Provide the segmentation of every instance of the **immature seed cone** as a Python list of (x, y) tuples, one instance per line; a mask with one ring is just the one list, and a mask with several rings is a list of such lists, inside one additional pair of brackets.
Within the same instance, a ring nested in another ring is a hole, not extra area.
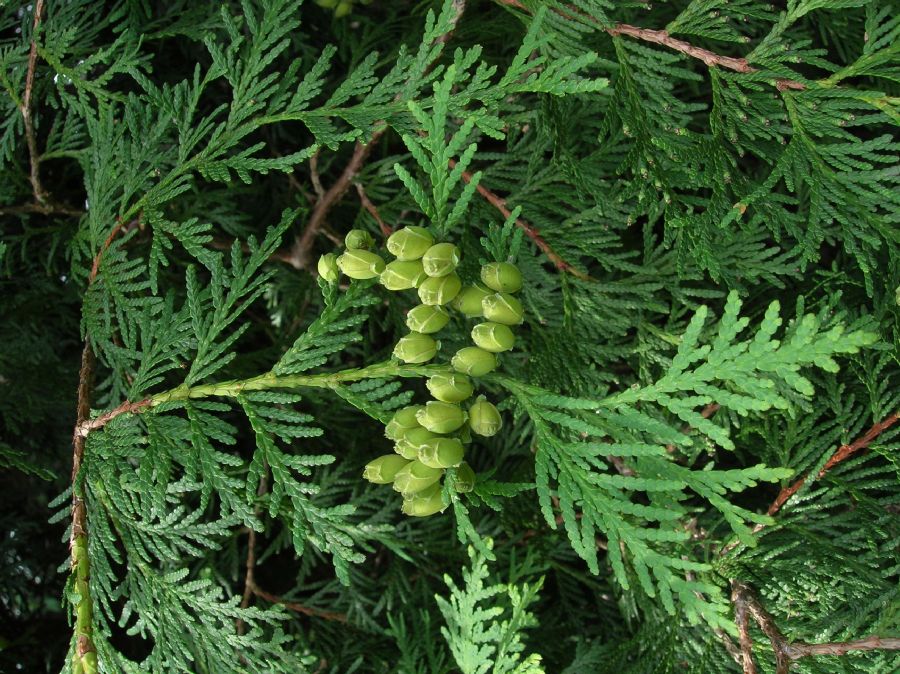
[(363, 478), (370, 482), (377, 484), (385, 484), (392, 483), (398, 471), (408, 464), (409, 460), (396, 454), (387, 454), (379, 457), (368, 463), (365, 467), (363, 474)]
[(508, 326), (499, 323), (491, 322), (487, 322), (475, 325), (471, 332), (471, 336), (474, 343), (479, 347), (493, 353), (503, 352), (512, 349), (515, 343), (515, 336)]
[(440, 306), (425, 305), (423, 304), (415, 307), (408, 312), (406, 318), (406, 324), (409, 329), (415, 332), (426, 334), (432, 334), (438, 332), (446, 326), (450, 318), (447, 310)]
[(469, 409), (469, 426), (473, 433), (487, 437), (495, 435), (502, 426), (502, 418), (499, 412), (495, 406), (486, 400), (482, 395), (477, 400)]
[(440, 484), (436, 484), (407, 498), (404, 498), (403, 504), (401, 509), (404, 514), (415, 517), (426, 517), (437, 513), (444, 510), (447, 506), (443, 502)]
[(374, 278), (380, 275), (385, 270), (385, 264), (383, 259), (375, 253), (363, 250), (348, 250), (337, 259), (337, 263), (342, 272), (350, 278), (360, 280)]
[(456, 469), (456, 477), (454, 485), (457, 492), (468, 492), (473, 491), (476, 479), (475, 472), (467, 462), (462, 462)]
[(427, 381), (426, 386), (433, 397), (442, 402), (454, 403), (458, 403), (469, 398), (474, 393), (474, 388), (470, 379), (466, 376), (461, 374), (446, 373), (440, 373), (431, 376)]
[(428, 276), (435, 277), (440, 277), (448, 275), (455, 270), (459, 262), (459, 250), (454, 244), (448, 243), (440, 243), (432, 246), (425, 253), (422, 260), (425, 272)]
[(510, 294), (506, 293), (495, 293), (484, 298), (482, 302), (483, 315), (490, 321), (507, 325), (517, 325), (522, 322), (524, 315), (524, 311), (520, 302)]
[(417, 427), (406, 432), (395, 442), (394, 451), (401, 456), (407, 459), (416, 459), (420, 448), (427, 442), (437, 437), (436, 434), (421, 426)]
[(388, 251), (400, 260), (407, 261), (421, 258), (433, 244), (433, 238), (427, 229), (420, 227), (408, 226), (393, 233), (387, 240), (386, 244)]
[(326, 253), (319, 258), (317, 266), (317, 270), (320, 277), (328, 283), (333, 283), (337, 282), (340, 276), (340, 271), (337, 262), (337, 256), (332, 253)]
[(420, 410), (417, 414), (417, 420), (424, 427), (430, 431), (442, 434), (450, 433), (461, 427), (466, 422), (466, 414), (459, 405), (438, 401), (429, 401), (425, 406), (425, 410)]
[(398, 259), (387, 264), (380, 277), (380, 283), (387, 289), (391, 291), (399, 291), (411, 289), (419, 286), (426, 277), (421, 260), (402, 261)]
[(418, 460), (427, 466), (434, 468), (446, 468), (456, 466), (462, 461), (464, 454), (464, 448), (462, 443), (456, 438), (437, 437), (424, 443), (419, 447)]
[(425, 407), (421, 405), (414, 405), (405, 407), (397, 411), (385, 427), (385, 436), (390, 439), (395, 441), (399, 439), (407, 432), (413, 429), (420, 427), (416, 418), (416, 413)]
[(485, 375), (494, 370), (498, 364), (494, 354), (479, 347), (465, 347), (457, 351), (451, 360), (451, 366), (457, 371), (472, 376), (477, 377)]
[(429, 361), (436, 355), (438, 348), (438, 344), (431, 336), (419, 333), (412, 332), (400, 339), (393, 350), (393, 355), (400, 360), (406, 363), (413, 364), (423, 363)]
[(480, 275), (483, 283), (492, 289), (499, 292), (512, 293), (519, 291), (522, 286), (522, 278), (521, 273), (515, 265), (505, 262), (493, 262), (482, 266)]
[(452, 303), (453, 307), (468, 317), (478, 317), (483, 315), (482, 301), (486, 297), (492, 294), (491, 290), (479, 284), (472, 286), (467, 286), (461, 289)]
[(462, 285), (458, 276), (454, 273), (449, 273), (448, 275), (439, 277), (429, 277), (422, 282), (418, 289), (418, 294), (422, 303), (426, 305), (445, 305), (454, 299), (459, 292)]
[(443, 474), (443, 469), (429, 467), (414, 459), (398, 471), (393, 482), (393, 489), (403, 494), (404, 496), (414, 494), (423, 490), (433, 485), (439, 481)]
[(361, 249), (369, 249), (373, 247), (375, 242), (373, 236), (364, 230), (358, 229), (352, 229), (347, 234), (344, 241), (345, 245), (348, 250)]

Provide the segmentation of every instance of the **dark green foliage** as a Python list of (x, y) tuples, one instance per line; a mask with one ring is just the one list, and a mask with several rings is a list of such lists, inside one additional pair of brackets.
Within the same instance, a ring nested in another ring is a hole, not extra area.
[[(898, 469), (900, 389), (899, 7), (890, 0), (676, 0), (652, 4), (603, 0), (343, 3), (259, 0), (225, 2), (49, 0), (0, 7), (0, 522), (0, 670), (91, 672), (81, 633), (103, 672), (378, 672), (441, 673), (740, 672), (727, 647), (738, 641), (730, 583), (747, 583), (789, 641), (813, 643), (898, 636)], [(399, 495), (360, 479), (365, 463), (392, 450), (383, 427), (397, 409), (426, 399), (424, 381), (471, 341), (472, 321), (451, 310), (434, 364), (406, 366), (391, 357), (416, 291), (388, 292), (374, 280), (330, 283), (315, 277), (316, 260), (356, 227), (371, 234), (382, 257), (387, 228), (427, 226), (436, 240), (459, 246), (462, 283), (476, 282), (481, 263), (511, 261), (522, 271), (524, 320), (497, 370), (474, 383), (502, 411), (503, 430), (465, 449), (477, 477), (471, 492), (454, 488), (464, 472), (446, 471), (443, 514), (411, 519), (399, 514)], [(895, 671), (900, 661), (892, 651), (798, 659), (791, 672)], [(79, 387), (90, 409), (80, 472), (70, 481)], [(69, 569), (69, 536), (88, 544), (89, 597)], [(751, 620), (753, 655), (761, 672), (776, 671), (768, 638)], [(794, 497), (766, 514), (777, 495), (805, 476)], [(70, 507), (73, 494), (85, 501), (84, 533)], [(871, 437), (835, 463), (828, 459), (869, 432)]]

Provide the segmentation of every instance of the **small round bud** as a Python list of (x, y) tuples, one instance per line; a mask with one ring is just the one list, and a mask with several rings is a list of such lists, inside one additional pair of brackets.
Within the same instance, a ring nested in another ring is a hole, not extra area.
[(393, 482), (393, 489), (405, 495), (420, 492), (438, 482), (443, 474), (443, 469), (429, 467), (414, 459), (398, 471)]
[(375, 243), (374, 239), (371, 234), (364, 230), (358, 229), (352, 229), (346, 234), (344, 242), (346, 247), (349, 250), (362, 249), (369, 249), (373, 247)]
[(399, 471), (409, 463), (409, 460), (395, 454), (387, 454), (379, 457), (368, 463), (365, 467), (363, 474), (363, 478), (370, 482), (377, 484), (387, 484), (393, 482), (396, 475)]
[(423, 363), (429, 361), (436, 355), (438, 348), (438, 344), (431, 336), (419, 333), (413, 332), (400, 338), (393, 351), (393, 356), (406, 363), (413, 364)]
[(430, 376), (426, 384), (427, 388), (434, 398), (440, 401), (451, 403), (457, 403), (467, 399), (473, 394), (474, 388), (469, 378), (464, 375), (458, 374), (448, 374), (441, 373)]
[(517, 325), (522, 322), (524, 314), (523, 308), (519, 300), (507, 293), (495, 293), (484, 298), (482, 302), (482, 307), (484, 315), (488, 320), (506, 325)]
[(469, 408), (469, 426), (473, 433), (487, 437), (495, 435), (500, 429), (502, 425), (502, 418), (499, 411), (493, 404), (485, 400), (483, 396), (479, 396), (478, 400)]
[(480, 275), (482, 282), (490, 288), (498, 292), (513, 293), (519, 291), (522, 286), (522, 277), (521, 273), (515, 265), (505, 262), (493, 262), (482, 266)]
[(479, 347), (465, 347), (456, 352), (451, 361), (451, 366), (457, 371), (471, 376), (478, 377), (485, 375), (492, 371), (496, 368), (497, 364), (496, 358), (494, 354)]
[(416, 417), (417, 412), (424, 407), (420, 405), (406, 406), (396, 412), (386, 426), (385, 431), (385, 436), (392, 440), (398, 440), (407, 432), (419, 427)]
[(427, 229), (414, 226), (408, 226), (393, 233), (387, 240), (386, 244), (388, 251), (400, 260), (406, 261), (420, 259), (433, 244), (433, 238)]
[(417, 419), (420, 425), (433, 432), (443, 434), (450, 433), (461, 427), (466, 422), (466, 414), (459, 405), (438, 401), (429, 401), (422, 410), (417, 413)]
[(442, 496), (442, 492), (439, 484), (435, 484), (430, 487), (409, 497), (404, 499), (401, 511), (408, 516), (419, 517), (426, 517), (437, 513), (444, 510), (447, 506), (443, 501)]
[(432, 334), (437, 332), (444, 328), (449, 321), (449, 314), (443, 307), (422, 304), (415, 307), (408, 312), (406, 318), (406, 324), (409, 329), (415, 332), (426, 334)]
[(426, 277), (421, 260), (402, 261), (398, 259), (387, 264), (380, 277), (380, 282), (387, 290), (394, 291), (408, 290), (417, 287)]
[(434, 468), (447, 468), (456, 466), (462, 461), (465, 451), (462, 442), (456, 438), (450, 438), (438, 437), (424, 443), (419, 449), (418, 460), (427, 466)]
[(478, 317), (483, 315), (482, 300), (493, 292), (479, 284), (472, 286), (467, 286), (461, 289), (451, 305), (467, 317)]
[(384, 260), (378, 254), (363, 250), (348, 250), (337, 259), (337, 263), (342, 272), (350, 278), (359, 280), (375, 278), (381, 274), (385, 268)]
[(458, 276), (454, 272), (441, 277), (428, 277), (421, 284), (418, 289), (418, 294), (422, 303), (428, 305), (443, 305), (449, 303), (459, 293), (462, 284)]
[(417, 458), (420, 447), (426, 442), (437, 437), (434, 433), (420, 426), (406, 432), (395, 442), (394, 451), (401, 456), (407, 459), (413, 459)]
[(468, 492), (473, 491), (476, 479), (475, 472), (467, 462), (463, 462), (456, 468), (456, 472), (454, 486), (457, 492)]
[(328, 283), (334, 283), (338, 281), (340, 274), (337, 262), (337, 256), (332, 253), (326, 253), (319, 258), (317, 266), (317, 270), (320, 277)]
[(512, 349), (515, 343), (515, 336), (508, 326), (499, 323), (491, 322), (487, 322), (475, 325), (471, 332), (471, 336), (474, 343), (479, 347), (493, 353), (498, 353)]
[(459, 262), (459, 250), (454, 244), (448, 243), (440, 243), (432, 246), (425, 253), (422, 260), (425, 272), (428, 276), (435, 277), (440, 277), (448, 275), (455, 270)]

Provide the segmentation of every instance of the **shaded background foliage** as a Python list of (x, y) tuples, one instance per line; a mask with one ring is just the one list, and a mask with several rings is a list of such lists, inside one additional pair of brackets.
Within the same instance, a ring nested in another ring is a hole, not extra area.
[[(432, 106), (430, 73), (440, 79), (456, 48), (483, 46), (479, 58), (502, 73), (513, 65), (540, 3), (446, 2), (447, 47), (404, 96), (398, 79), (377, 106), (364, 98), (397, 61), (399, 44), (419, 48), (431, 2), (356, 3), (345, 18), (310, 3), (44, 2), (28, 127), (23, 111), (35, 7), (7, 4), (0, 17), (3, 120), (0, 130), (0, 272), (0, 450), (2, 454), (2, 668), (54, 672), (64, 664), (72, 630), (64, 597), (68, 512), (50, 524), (51, 501), (68, 488), (82, 338), (88, 337), (98, 355), (93, 408), (104, 411), (147, 391), (132, 391), (142, 352), (122, 339), (146, 302), (172, 291), (176, 307), (186, 301), (187, 266), (195, 263), (200, 286), (214, 279), (212, 253), (267, 232), (289, 208), (280, 249), (264, 266), (271, 277), (242, 317), (250, 323), (213, 379), (243, 379), (270, 369), (326, 307), (308, 264), (354, 226), (381, 233), (353, 185), (333, 203), (309, 251), (295, 248), (321, 200), (312, 171), (328, 190), (380, 118), (389, 120), (354, 180), (390, 227), (422, 223), (421, 208), (392, 168), (398, 161), (427, 187), (438, 177), (417, 168), (399, 134), (416, 131), (406, 100)], [(586, 0), (545, 12), (532, 53), (554, 60), (597, 52), (576, 77), (610, 80), (607, 87), (556, 95), (561, 76), (539, 89), (512, 92), (512, 84), (467, 101), (469, 83), (455, 84), (449, 133), (470, 116), (478, 120), (472, 173), (538, 230), (573, 275), (531, 242), (520, 256), (529, 323), (502, 370), (513, 379), (579, 399), (602, 400), (664, 378), (698, 305), (721, 318), (729, 290), (738, 291), (754, 331), (775, 299), (785, 319), (811, 311), (825, 330), (839, 323), (878, 334), (877, 344), (840, 360), (840, 372), (803, 371), (815, 386), (815, 396), (790, 395), (790, 407), (742, 416), (724, 405), (712, 418), (735, 443), (731, 452), (705, 433), (685, 429), (695, 444), (674, 450), (680, 466), (746, 469), (761, 464), (814, 474), (832, 452), (898, 410), (897, 201), (897, 5), (876, 0), (763, 3), (752, 0), (619, 3)], [(292, 441), (291, 453), (338, 458), (312, 470), (321, 511), (352, 502), (357, 512), (338, 521), (366, 561), (347, 565), (349, 586), (338, 582), (329, 544), (294, 551), (290, 518), (260, 514), (266, 529), (256, 535), (256, 584), (271, 596), (249, 597), (273, 622), (254, 634), (273, 670), (455, 672), (468, 641), (464, 630), (441, 634), (459, 618), (433, 598), (450, 596), (444, 573), (460, 588), (462, 568), (484, 563), (469, 556), (451, 513), (421, 521), (400, 517), (392, 496), (357, 479), (366, 460), (391, 450), (379, 424), (327, 391), (304, 390), (296, 407), (326, 433)], [(790, 640), (817, 642), (897, 635), (897, 427), (811, 485), (759, 534), (759, 545), (720, 553), (733, 539), (726, 519), (702, 497), (627, 491), (634, 503), (684, 508), (686, 540), (665, 548), (665, 556), (709, 562), (702, 577), (728, 593), (730, 579), (749, 583)], [(626, 591), (602, 548), (596, 574), (573, 519), (550, 529), (530, 491), (511, 490), (498, 509), (467, 502), (479, 535), (494, 540), (490, 583), (543, 585), (516, 633), (550, 672), (740, 671), (709, 624), (692, 624), (682, 603), (673, 616), (644, 592), (632, 566)], [(506, 430), (472, 455), (475, 470), (509, 485), (535, 482), (535, 453), (546, 445), (524, 403), (540, 397), (492, 383), (489, 392), (505, 402)], [(208, 581), (227, 597), (242, 597), (249, 534), (239, 521), (215, 528), (212, 548), (184, 556), (185, 579)], [(308, 115), (257, 125), (256, 84), (269, 73), (293, 89), (330, 44), (336, 52)], [(331, 370), (368, 364), (388, 357), (412, 300), (382, 294), (361, 335), (327, 363)], [(260, 65), (243, 90), (220, 75), (208, 83), (188, 119), (190, 85), (221, 61), (237, 35), (248, 37), (253, 16), (278, 38), (257, 52), (240, 47), (232, 74)], [(597, 25), (657, 28), (718, 54), (747, 55), (757, 72), (735, 73), (627, 34), (614, 37)], [(464, 222), (450, 232), (463, 250), (463, 274), (472, 275), (485, 254), (479, 238), (504, 220), (492, 203), (476, 195)], [(163, 185), (186, 161), (179, 148), (203, 120), (222, 120), (221, 106), (238, 111), (211, 154)], [(106, 620), (100, 630), (121, 660), (106, 660), (110, 672), (154, 655), (154, 639)], [(897, 657), (878, 652), (798, 660), (793, 671), (893, 670)], [(113, 427), (88, 451), (125, 476), (128, 428)], [(727, 496), (736, 505), (761, 514), (793, 479), (782, 477)], [(220, 413), (234, 428), (241, 482), (257, 443), (238, 406)], [(172, 348), (177, 355), (152, 393), (180, 384), (190, 366), (190, 348)], [(647, 402), (639, 409), (677, 430), (686, 425), (673, 410)], [(766, 637), (750, 628), (761, 669), (775, 671)], [(324, 102), (348, 80), (357, 84), (337, 113)], [(467, 339), (461, 322), (443, 340), (448, 353)], [(33, 179), (29, 133), (40, 154), (37, 186)], [(225, 654), (238, 671), (253, 648)], [(510, 608), (505, 590), (482, 599)], [(92, 264), (102, 249), (105, 257), (91, 290)], [(212, 669), (201, 650), (194, 653), (198, 672)], [(110, 603), (121, 612), (133, 586)], [(280, 609), (275, 596), (307, 611)], [(777, 77), (804, 85), (804, 89), (779, 86)]]

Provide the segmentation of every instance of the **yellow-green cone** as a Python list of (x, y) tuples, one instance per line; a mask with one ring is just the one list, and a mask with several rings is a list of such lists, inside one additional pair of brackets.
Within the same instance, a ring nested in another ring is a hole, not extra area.
[(448, 243), (440, 243), (434, 245), (427, 250), (422, 259), (424, 269), (427, 275), (433, 277), (442, 277), (447, 275), (455, 270), (459, 262), (459, 250), (454, 244)]
[(474, 488), (476, 479), (475, 472), (467, 462), (462, 462), (456, 469), (454, 488), (459, 492), (471, 492)]
[(436, 355), (438, 348), (438, 344), (431, 336), (413, 332), (401, 338), (396, 345), (393, 351), (393, 355), (400, 360), (406, 363), (413, 364), (423, 363), (429, 361)]
[(411, 289), (417, 287), (426, 277), (421, 260), (402, 261), (398, 259), (387, 264), (380, 276), (380, 283), (387, 289), (393, 291), (399, 291)]
[(379, 457), (368, 463), (365, 467), (363, 474), (363, 478), (370, 482), (377, 484), (385, 484), (392, 483), (398, 471), (408, 464), (409, 460), (396, 454), (387, 454)]
[(326, 253), (319, 258), (317, 266), (317, 270), (320, 277), (328, 283), (333, 283), (337, 282), (340, 276), (340, 271), (337, 262), (337, 256), (332, 253)]
[(486, 297), (494, 293), (490, 290), (479, 284), (476, 285), (463, 287), (451, 303), (453, 307), (468, 317), (478, 317), (483, 315), (482, 301)]
[(452, 301), (459, 292), (462, 286), (461, 282), (457, 274), (453, 273), (449, 273), (448, 275), (440, 277), (429, 277), (420, 284), (418, 290), (418, 294), (422, 303), (426, 305), (444, 305)]
[(455, 438), (436, 437), (424, 443), (419, 447), (418, 460), (427, 466), (434, 468), (447, 468), (459, 465), (465, 453), (463, 445), (459, 439)]
[(440, 401), (451, 403), (458, 403), (469, 398), (474, 393), (474, 388), (470, 379), (466, 375), (451, 373), (440, 373), (431, 376), (427, 381), (426, 386), (433, 397)]
[(456, 352), (451, 361), (451, 366), (457, 371), (475, 377), (483, 376), (494, 370), (498, 364), (494, 354), (479, 347), (465, 347)]
[(393, 489), (401, 493), (405, 496), (419, 492), (433, 485), (439, 481), (443, 474), (443, 469), (428, 467), (417, 460), (413, 460), (399, 470), (395, 477), (393, 484)]
[(499, 412), (495, 406), (486, 400), (482, 395), (477, 400), (469, 409), (469, 426), (473, 432), (479, 435), (488, 437), (496, 434), (502, 426), (502, 418)]
[(444, 510), (447, 506), (443, 502), (440, 484), (436, 484), (425, 490), (404, 499), (402, 507), (402, 512), (408, 516), (419, 517), (426, 517), (437, 513)]
[(352, 229), (347, 234), (344, 241), (345, 246), (348, 250), (361, 249), (371, 249), (374, 245), (374, 238), (366, 231), (358, 229)]
[(401, 456), (407, 459), (416, 459), (418, 455), (419, 450), (423, 444), (437, 437), (436, 434), (421, 426), (417, 427), (408, 431), (395, 441), (394, 451)]
[(443, 434), (450, 433), (461, 427), (466, 422), (466, 414), (459, 405), (437, 401), (429, 401), (424, 408), (417, 413), (417, 419), (421, 425), (430, 431)]
[(425, 334), (432, 334), (438, 332), (446, 326), (450, 318), (447, 310), (440, 306), (425, 305), (423, 304), (415, 307), (408, 312), (406, 318), (406, 323), (408, 328), (413, 331)]
[(479, 347), (493, 353), (503, 352), (512, 349), (515, 343), (515, 336), (508, 326), (499, 323), (491, 322), (487, 322), (475, 325), (471, 332), (471, 336), (474, 343)]
[(377, 277), (384, 271), (385, 267), (384, 260), (376, 254), (365, 250), (348, 250), (337, 259), (337, 263), (342, 272), (350, 278), (360, 280), (369, 279)]
[(427, 229), (414, 226), (408, 226), (393, 233), (388, 239), (386, 243), (388, 251), (400, 260), (406, 261), (420, 259), (433, 244), (433, 238)]
[(393, 416), (386, 426), (385, 431), (385, 436), (392, 440), (397, 440), (410, 430), (420, 427), (416, 418), (417, 412), (425, 407), (418, 405), (405, 407), (395, 412)]
[(522, 286), (522, 277), (520, 272), (516, 266), (506, 262), (494, 262), (484, 265), (481, 269), (481, 279), (484, 284), (495, 291), (509, 293), (513, 293), (519, 291)]
[(522, 322), (524, 315), (524, 309), (518, 299), (507, 293), (495, 293), (484, 298), (482, 302), (482, 308), (484, 316), (490, 321), (507, 325), (517, 325)]

